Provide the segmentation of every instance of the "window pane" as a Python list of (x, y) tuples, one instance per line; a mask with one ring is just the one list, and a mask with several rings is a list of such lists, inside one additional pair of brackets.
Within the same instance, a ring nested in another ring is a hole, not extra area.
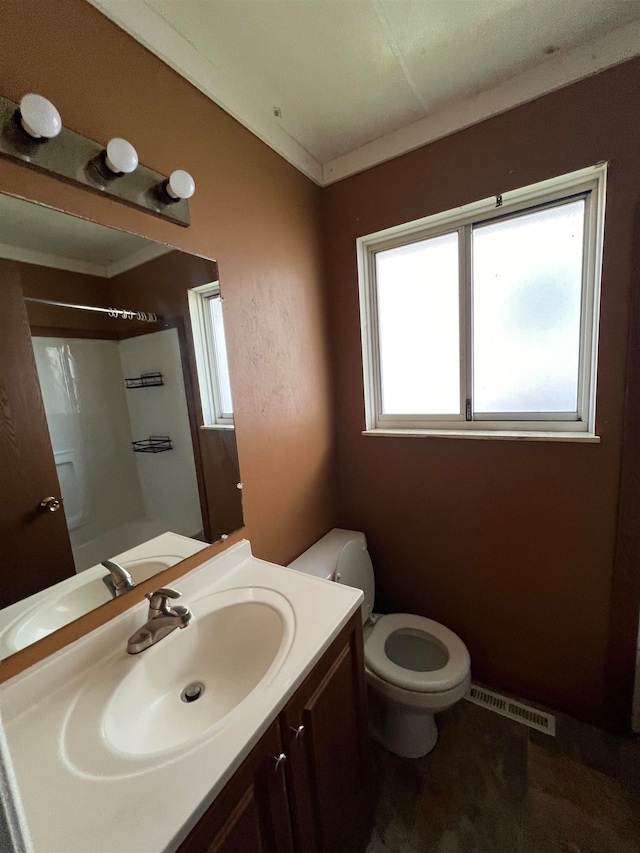
[(376, 254), (376, 274), (382, 398), (382, 413), (387, 414), (460, 414), (459, 284), (458, 265), (458, 234), (455, 232)]
[(473, 323), (474, 411), (484, 413), (577, 412), (581, 299), (585, 200), (581, 199), (564, 205), (473, 228)]
[(232, 415), (233, 411), (225, 336), (221, 301), (220, 296), (208, 298), (213, 334), (213, 340), (217, 372), (218, 388), (222, 415)]

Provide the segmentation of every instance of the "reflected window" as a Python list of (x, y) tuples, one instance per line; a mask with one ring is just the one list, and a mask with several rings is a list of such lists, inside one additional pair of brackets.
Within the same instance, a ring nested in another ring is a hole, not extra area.
[(599, 300), (599, 274), (603, 232), (605, 167), (599, 166), (361, 238), (358, 245), (367, 423), (367, 430), (537, 432), (595, 432), (595, 385)]
[(219, 282), (214, 282), (189, 290), (190, 310), (196, 357), (204, 426), (233, 426), (233, 406), (228, 365), (226, 343)]

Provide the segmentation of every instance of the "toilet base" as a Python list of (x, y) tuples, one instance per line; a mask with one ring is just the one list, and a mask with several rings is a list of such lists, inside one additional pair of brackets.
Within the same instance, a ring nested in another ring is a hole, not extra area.
[(413, 709), (401, 707), (391, 707), (378, 696), (375, 691), (368, 689), (370, 716), (370, 730), (372, 738), (391, 752), (401, 757), (414, 759), (423, 757), (433, 750), (438, 740), (438, 731), (433, 713), (421, 709), (418, 713)]

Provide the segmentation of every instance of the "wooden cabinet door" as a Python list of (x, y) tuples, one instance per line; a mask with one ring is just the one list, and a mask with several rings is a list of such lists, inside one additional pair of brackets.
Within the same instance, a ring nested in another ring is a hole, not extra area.
[(45, 511), (39, 506), (42, 500), (50, 495), (60, 499), (60, 490), (33, 351), (29, 324), (17, 271), (8, 262), (0, 262), (0, 474), (2, 505), (0, 512), (0, 607), (5, 607), (76, 573), (63, 506), (56, 512)]
[(276, 767), (276, 758), (281, 752), (279, 724), (275, 721), (187, 838), (179, 848), (177, 853), (293, 853), (293, 846), (285, 782), (284, 766)]
[(300, 853), (361, 853), (366, 849), (373, 823), (374, 799), (374, 781), (370, 749), (364, 675), (362, 630), (359, 610), (281, 714), (281, 721), (284, 749), (288, 756), (286, 770), (292, 825), (296, 850)]

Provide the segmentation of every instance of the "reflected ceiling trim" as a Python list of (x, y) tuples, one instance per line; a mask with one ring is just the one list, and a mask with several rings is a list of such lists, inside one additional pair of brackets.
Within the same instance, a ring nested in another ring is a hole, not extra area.
[(0, 243), (0, 258), (30, 264), (106, 278), (106, 266), (92, 262), (74, 259), (32, 249)]
[(120, 274), (163, 255), (169, 252), (174, 251), (174, 247), (167, 245), (154, 243), (150, 243), (150, 245), (143, 247), (129, 255), (112, 262), (105, 268), (106, 272), (106, 278), (112, 278)]
[(58, 255), (27, 248), (0, 243), (0, 258), (25, 263), (89, 275), (108, 279), (120, 274), (173, 250), (173, 247), (161, 244), (150, 244), (125, 257), (106, 265), (96, 263)]
[(232, 77), (214, 66), (205, 56), (142, 0), (86, 0), (182, 76), (318, 185), (325, 186), (446, 136), (639, 55), (640, 51), (640, 21), (635, 21), (581, 46), (554, 54), (535, 67), (471, 98), (464, 99), (418, 121), (383, 136), (322, 165), (280, 126), (269, 105), (251, 99)]

